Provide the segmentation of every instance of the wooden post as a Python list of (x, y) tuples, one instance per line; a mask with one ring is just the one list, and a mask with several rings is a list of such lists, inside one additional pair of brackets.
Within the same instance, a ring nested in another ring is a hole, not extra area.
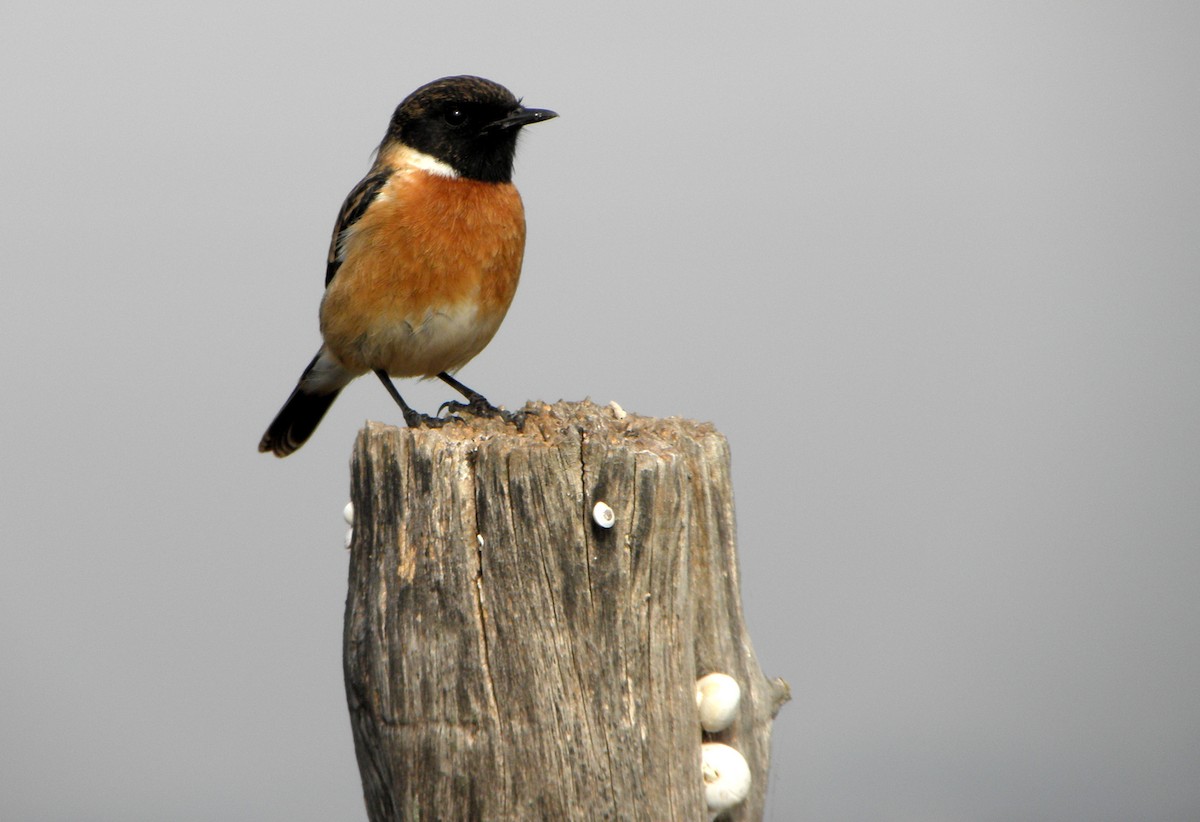
[[(592, 402), (535, 405), (522, 434), (501, 421), (473, 419), (439, 429), (401, 429), (370, 422), (358, 437), (352, 463), (352, 499), (355, 511), (344, 641), (345, 682), (357, 756), (371, 822), (403, 820), (707, 820), (701, 769), (701, 741), (721, 741), (740, 751), (752, 769), (752, 794), (727, 817), (745, 821), (762, 817), (768, 770), (771, 720), (789, 696), (786, 682), (766, 680), (755, 659), (741, 610), (727, 441), (708, 424), (637, 417)], [(739, 714), (728, 731), (701, 735), (694, 691), (697, 677), (714, 670), (732, 675), (743, 689)], [(592, 507), (603, 501), (616, 513), (611, 529), (596, 524)]]

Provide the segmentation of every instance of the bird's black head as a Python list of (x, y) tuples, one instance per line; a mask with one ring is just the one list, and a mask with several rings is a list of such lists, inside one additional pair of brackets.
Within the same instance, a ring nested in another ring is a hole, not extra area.
[(517, 138), (522, 126), (556, 117), (556, 113), (548, 110), (528, 109), (505, 87), (485, 79), (469, 75), (443, 78), (422, 86), (407, 97), (395, 111), (384, 142), (397, 141), (447, 164), (463, 177), (489, 182), (507, 182), (511, 180)]

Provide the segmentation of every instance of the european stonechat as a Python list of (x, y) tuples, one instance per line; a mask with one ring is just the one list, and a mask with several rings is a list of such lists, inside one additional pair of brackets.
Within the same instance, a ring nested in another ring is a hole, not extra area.
[(307, 441), (339, 393), (354, 378), (374, 371), (397, 403), (408, 426), (442, 425), (447, 419), (420, 414), (406, 404), (390, 377), (438, 377), (464, 396), (467, 403), (446, 403), (454, 409), (491, 417), (502, 412), (450, 375), (483, 350), (500, 326), (515, 293), (522, 264), (526, 232), (523, 204), (511, 178), (520, 128), (556, 117), (555, 111), (527, 108), (505, 87), (475, 76), (441, 78), (416, 90), (397, 107), (369, 172), (347, 196), (336, 222), (328, 254), (325, 291), (320, 308), (321, 347), (260, 442), (259, 451), (286, 457)]

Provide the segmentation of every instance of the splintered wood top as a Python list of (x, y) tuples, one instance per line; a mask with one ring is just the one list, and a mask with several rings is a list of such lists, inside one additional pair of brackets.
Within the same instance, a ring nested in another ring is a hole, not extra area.
[[(558, 445), (566, 441), (576, 441), (582, 432), (593, 442), (606, 441), (610, 444), (636, 444), (637, 448), (661, 454), (673, 452), (682, 441), (718, 438), (723, 442), (724, 438), (712, 424), (679, 417), (657, 418), (619, 411), (611, 405), (599, 405), (589, 400), (574, 402), (560, 400), (554, 403), (530, 401), (521, 410), (527, 413), (523, 429), (518, 431), (516, 426), (500, 419), (468, 416), (439, 428), (404, 429), (419, 437), (440, 437), (453, 442), (481, 441), (508, 438), (515, 440), (514, 445), (530, 445), (539, 441), (549, 445)], [(371, 434), (395, 427), (381, 422), (369, 421), (366, 428)]]

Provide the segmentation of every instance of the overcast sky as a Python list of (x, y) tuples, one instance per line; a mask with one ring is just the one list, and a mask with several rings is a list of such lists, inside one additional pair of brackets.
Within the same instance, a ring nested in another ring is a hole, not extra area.
[[(316, 317), (329, 232), (342, 198), (365, 171), (396, 102), (418, 85), (446, 74), (481, 73), (562, 116), (525, 134), (516, 167), (530, 222), (524, 279), (504, 327), (461, 378), (499, 404), (589, 397), (644, 414), (710, 419), (731, 439), (746, 613), (762, 668), (791, 682), (794, 698), (776, 722), (768, 819), (821, 822), (1160, 821), (1200, 820), (1200, 4), (1185, 2), (641, 3), (111, 2), (6, 4), (0, 12), (0, 223), (4, 252), (0, 609), (0, 818), (6, 821), (349, 820), (365, 818), (342, 687), (340, 651), (347, 557), (343, 544), (350, 447), (364, 418), (400, 420), (375, 382), (353, 384), (303, 451), (281, 462), (254, 447), (318, 344)], [(449, 397), (444, 386), (404, 384), (404, 397), (427, 412)]]

